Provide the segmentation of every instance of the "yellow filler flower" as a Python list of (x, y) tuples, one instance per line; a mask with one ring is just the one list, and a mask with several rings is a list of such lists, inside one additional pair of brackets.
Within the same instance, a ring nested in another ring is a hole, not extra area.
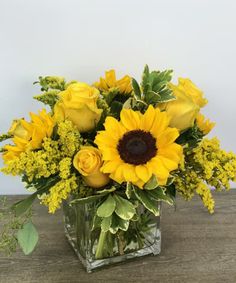
[(120, 93), (124, 93), (127, 94), (132, 92), (131, 77), (127, 75), (118, 80), (116, 78), (115, 70), (105, 71), (105, 78), (103, 78), (101, 77), (99, 82), (95, 82), (94, 85), (95, 86), (101, 91), (105, 91), (106, 92), (114, 90), (118, 90)]
[(166, 112), (162, 112), (150, 105), (144, 114), (130, 109), (122, 109), (119, 121), (112, 117), (107, 117), (104, 125), (106, 130), (98, 132), (95, 142), (102, 153), (104, 164), (101, 169), (102, 172), (110, 174), (110, 178), (119, 183), (126, 182), (130, 182), (142, 189), (144, 185), (154, 174), (157, 178), (159, 185), (165, 185), (171, 171), (177, 169), (182, 156), (182, 147), (174, 142), (179, 135), (178, 129), (168, 127), (170, 119)]

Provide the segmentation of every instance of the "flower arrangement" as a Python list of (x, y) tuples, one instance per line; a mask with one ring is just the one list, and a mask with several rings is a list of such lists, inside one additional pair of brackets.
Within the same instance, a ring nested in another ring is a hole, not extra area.
[[(2, 141), (10, 139), (10, 144), (5, 144), (1, 149), (4, 165), (1, 171), (6, 174), (21, 177), (27, 188), (32, 194), (13, 205), (9, 211), (10, 219), (4, 226), (0, 239), (0, 249), (14, 251), (18, 243), (26, 255), (31, 253), (37, 244), (38, 238), (36, 229), (32, 222), (32, 204), (37, 199), (48, 208), (49, 213), (54, 213), (65, 201), (70, 207), (82, 203), (94, 203), (94, 209), (92, 230), (97, 230), (97, 241), (95, 256), (98, 260), (113, 255), (114, 238), (119, 240), (119, 254), (125, 254), (128, 243), (136, 240), (141, 248), (143, 239), (141, 232), (148, 229), (148, 214), (158, 216), (160, 212), (158, 202), (163, 201), (173, 206), (177, 192), (188, 201), (196, 194), (200, 196), (204, 205), (211, 214), (214, 210), (214, 200), (212, 196), (212, 186), (217, 191), (230, 188), (230, 181), (236, 181), (236, 156), (221, 149), (217, 138), (209, 139), (205, 137), (215, 125), (201, 114), (201, 108), (208, 104), (203, 92), (189, 79), (179, 78), (177, 85), (171, 83), (172, 70), (152, 71), (145, 65), (141, 83), (127, 75), (118, 80), (114, 70), (107, 71), (103, 77), (92, 85), (76, 81), (67, 82), (61, 77), (40, 77), (36, 83), (40, 85), (42, 93), (34, 98), (50, 107), (50, 111), (42, 110), (37, 114), (30, 113), (30, 122), (23, 118), (14, 120), (8, 132), (0, 136)], [(140, 214), (139, 209), (141, 205), (145, 211)]]

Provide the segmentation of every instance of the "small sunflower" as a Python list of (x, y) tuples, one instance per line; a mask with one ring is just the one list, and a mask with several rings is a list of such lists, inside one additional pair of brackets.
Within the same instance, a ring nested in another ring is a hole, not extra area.
[(170, 119), (166, 112), (161, 112), (160, 109), (155, 109), (150, 105), (144, 114), (130, 109), (122, 109), (119, 121), (112, 117), (107, 117), (104, 125), (106, 130), (98, 132), (95, 142), (102, 153), (104, 164), (101, 169), (102, 172), (110, 174), (110, 178), (119, 183), (126, 182), (130, 182), (141, 188), (150, 179), (152, 175), (156, 175), (159, 185), (165, 185), (171, 171), (177, 169), (178, 165), (181, 160), (182, 154), (182, 147), (174, 142), (179, 135), (178, 129), (168, 127)]
[(216, 123), (212, 122), (208, 119), (206, 119), (204, 115), (200, 113), (199, 113), (196, 118), (196, 123), (198, 127), (203, 133), (204, 134), (206, 135), (214, 128), (215, 124)]
[(121, 93), (128, 94), (132, 92), (131, 77), (127, 75), (118, 80), (116, 78), (115, 70), (105, 71), (105, 78), (103, 78), (101, 77), (99, 82), (95, 82), (94, 84), (100, 91), (107, 92), (115, 90), (117, 90)]
[(10, 135), (12, 133), (14, 145), (5, 145), (4, 148), (6, 150), (3, 155), (4, 162), (6, 163), (19, 156), (23, 152), (27, 150), (31, 150), (40, 148), (42, 142), (45, 137), (51, 137), (53, 130), (55, 124), (52, 117), (47, 113), (45, 109), (39, 112), (39, 116), (31, 112), (30, 114), (31, 118), (31, 122), (28, 122), (23, 119), (18, 120), (14, 121), (9, 131)]

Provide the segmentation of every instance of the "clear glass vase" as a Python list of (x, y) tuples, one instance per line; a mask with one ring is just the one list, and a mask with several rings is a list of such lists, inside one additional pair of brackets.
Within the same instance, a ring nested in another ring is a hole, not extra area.
[(88, 272), (100, 267), (151, 254), (158, 255), (161, 250), (161, 232), (160, 228), (161, 206), (161, 202), (156, 203), (160, 213), (159, 216), (155, 216), (141, 205), (137, 209), (137, 219), (134, 221), (130, 221), (129, 227), (127, 231), (120, 230), (115, 234), (108, 232), (101, 232), (101, 228), (92, 229), (94, 216), (96, 212), (98, 202), (97, 200), (89, 203), (79, 203), (70, 205), (68, 201), (64, 201), (63, 205), (65, 229), (66, 236), (73, 249)]

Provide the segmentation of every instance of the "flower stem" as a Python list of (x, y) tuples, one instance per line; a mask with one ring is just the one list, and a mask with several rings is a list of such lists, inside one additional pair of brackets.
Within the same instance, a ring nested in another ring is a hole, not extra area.
[(107, 232), (101, 231), (99, 238), (97, 247), (95, 257), (96, 259), (100, 259), (103, 258), (104, 246), (106, 240)]
[(117, 233), (118, 245), (119, 254), (122, 255), (124, 255), (124, 249), (126, 244), (122, 233)]

